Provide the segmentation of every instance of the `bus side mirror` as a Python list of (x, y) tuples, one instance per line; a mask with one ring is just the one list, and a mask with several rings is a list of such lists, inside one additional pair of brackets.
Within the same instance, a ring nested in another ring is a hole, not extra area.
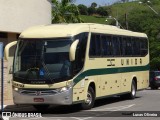
[(74, 61), (75, 60), (76, 50), (77, 46), (79, 42), (79, 40), (75, 40), (72, 44), (70, 48), (69, 56), (70, 60), (70, 61)]
[(14, 42), (11, 42), (5, 46), (4, 55), (5, 60), (9, 61), (8, 60), (9, 54), (9, 49), (13, 46), (17, 44), (17, 41), (12, 41)]

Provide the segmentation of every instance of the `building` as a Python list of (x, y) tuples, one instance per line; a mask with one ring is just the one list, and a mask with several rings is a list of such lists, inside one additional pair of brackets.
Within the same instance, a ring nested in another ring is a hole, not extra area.
[[(25, 29), (32, 26), (46, 24), (51, 24), (51, 4), (50, 0), (0, 0), (0, 42), (3, 42), (4, 46), (5, 45), (10, 42), (17, 40), (20, 33)], [(12, 66), (14, 50), (15, 47), (14, 47), (10, 49), (10, 54), (9, 52), (10, 59), (7, 63), (5, 60), (4, 69), (5, 74), (4, 76), (5, 80), (4, 78), (5, 89), (4, 90), (5, 95), (4, 97), (6, 101), (6, 99), (10, 99), (12, 98), (11, 91), (11, 83), (12, 75), (8, 75), (10, 68), (12, 68)]]

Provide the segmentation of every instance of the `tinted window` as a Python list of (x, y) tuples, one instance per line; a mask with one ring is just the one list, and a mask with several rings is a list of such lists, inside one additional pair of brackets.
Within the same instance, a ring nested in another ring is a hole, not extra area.
[(124, 57), (126, 54), (126, 37), (123, 37), (121, 42), (122, 54)]
[(160, 76), (160, 72), (155, 72), (155, 76)]
[(148, 46), (147, 39), (141, 39), (140, 42), (140, 47), (141, 49), (140, 50), (141, 56), (145, 56), (147, 54), (148, 50)]
[(136, 56), (140, 56), (140, 43), (139, 38), (133, 38), (132, 42), (133, 48), (133, 55)]
[(90, 47), (89, 52), (89, 56), (100, 56), (101, 54), (101, 49), (100, 45), (101, 47), (100, 42), (100, 35), (92, 34), (91, 36)]
[(134, 37), (124, 36), (111, 35), (99, 34), (92, 34), (91, 37), (89, 53), (90, 56), (118, 56), (116, 57), (121, 56), (145, 56), (148, 52), (148, 43), (147, 39), (143, 38)]
[(115, 56), (119, 56), (121, 52), (120, 51), (120, 42), (119, 37), (115, 36), (117, 37), (113, 37), (112, 43), (113, 51), (113, 55)]
[(76, 51), (76, 57), (74, 67), (74, 73), (78, 73), (83, 67), (84, 66), (84, 62), (86, 50), (87, 41), (88, 37), (88, 33), (80, 33), (82, 34), (78, 34), (75, 38), (75, 39), (79, 39), (79, 41)]
[(123, 56), (123, 44), (122, 39), (123, 41), (122, 37), (119, 37), (120, 47), (120, 55)]
[(126, 39), (126, 44), (125, 55), (127, 56), (131, 56), (132, 54), (132, 44), (131, 39), (132, 38), (128, 37)]
[(111, 56), (113, 54), (112, 45), (112, 37), (111, 36), (107, 36), (103, 35), (102, 38), (102, 52), (103, 56)]

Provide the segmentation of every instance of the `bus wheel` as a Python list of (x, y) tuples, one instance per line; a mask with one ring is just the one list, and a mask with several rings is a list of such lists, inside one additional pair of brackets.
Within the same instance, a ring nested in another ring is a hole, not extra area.
[(49, 105), (33, 105), (34, 108), (38, 111), (43, 111), (47, 109), (48, 109)]
[(135, 81), (132, 81), (131, 87), (131, 91), (128, 95), (129, 100), (130, 99), (134, 99), (136, 96), (136, 85)]
[(92, 87), (89, 87), (88, 90), (87, 95), (87, 99), (83, 104), (82, 102), (81, 107), (84, 111), (85, 110), (91, 109), (94, 105), (95, 99), (95, 93)]

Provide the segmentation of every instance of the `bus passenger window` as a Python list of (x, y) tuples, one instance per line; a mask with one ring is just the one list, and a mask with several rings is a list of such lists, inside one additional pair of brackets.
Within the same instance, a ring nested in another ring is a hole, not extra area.
[(119, 56), (120, 54), (120, 42), (118, 38), (119, 37), (113, 37), (112, 43), (113, 49), (113, 55), (115, 56)]
[(133, 55), (136, 56), (140, 56), (140, 42), (138, 38), (133, 38), (132, 41), (133, 51)]
[(124, 57), (126, 54), (126, 37), (123, 37), (121, 42), (122, 54)]
[(90, 43), (89, 56), (100, 56), (101, 54), (100, 40), (100, 35), (96, 35), (92, 34), (91, 37)]
[(100, 56), (101, 54), (100, 41), (100, 35), (96, 35), (95, 44), (96, 42), (96, 56)]
[(129, 37), (127, 37), (126, 42), (126, 54), (127, 56), (131, 56), (132, 54), (132, 47), (131, 38)]
[(102, 36), (102, 54), (105, 56), (111, 56), (112, 54), (112, 45), (111, 36)]
[(107, 51), (105, 46), (104, 45), (104, 44), (106, 40), (106, 36), (102, 35), (104, 36), (101, 36), (102, 44), (102, 51), (101, 49), (102, 56), (106, 55), (106, 51)]
[(120, 55), (123, 56), (123, 48), (122, 41), (122, 37), (119, 37), (119, 41), (120, 47), (119, 45), (120, 49)]
[(148, 50), (148, 48), (147, 39), (141, 39), (140, 42), (141, 40), (140, 44), (140, 48), (141, 56), (145, 56), (147, 54)]

